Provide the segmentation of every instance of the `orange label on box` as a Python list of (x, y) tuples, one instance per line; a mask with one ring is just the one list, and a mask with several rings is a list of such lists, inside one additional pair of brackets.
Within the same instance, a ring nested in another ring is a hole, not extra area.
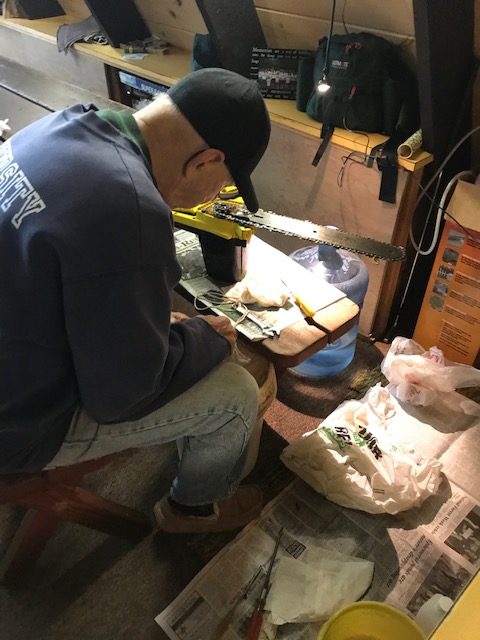
[(415, 330), (413, 339), (426, 348), (436, 346), (443, 351), (447, 359), (460, 363), (474, 365), (480, 350), (480, 233), (447, 221), (445, 225)]

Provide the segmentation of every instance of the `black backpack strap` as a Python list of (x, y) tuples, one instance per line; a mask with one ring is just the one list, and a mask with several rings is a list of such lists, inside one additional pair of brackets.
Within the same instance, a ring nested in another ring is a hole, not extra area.
[(379, 152), (381, 152), (384, 143), (381, 143), (371, 148), (370, 152), (367, 157), (366, 160), (366, 165), (368, 168), (372, 168)]
[(332, 137), (335, 127), (332, 125), (327, 125), (323, 124), (321, 131), (321, 138), (322, 140), (320, 144), (312, 162), (312, 166), (317, 166), (325, 151)]
[(399, 136), (394, 135), (383, 144), (380, 147), (377, 157), (377, 165), (382, 174), (379, 196), (379, 200), (390, 203), (395, 203), (396, 199), (396, 193), (398, 178), (398, 168), (397, 149), (400, 142)]

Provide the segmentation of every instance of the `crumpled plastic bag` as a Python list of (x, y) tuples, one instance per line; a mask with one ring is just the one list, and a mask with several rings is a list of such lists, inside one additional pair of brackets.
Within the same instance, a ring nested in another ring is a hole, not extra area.
[(401, 441), (399, 436), (410, 421), (413, 432), (424, 424), (406, 413), (387, 389), (377, 384), (360, 400), (350, 400), (343, 403), (313, 431), (307, 433), (287, 446), (281, 453), (281, 459), (285, 465), (326, 498), (342, 506), (361, 510), (371, 513), (385, 513), (394, 514), (420, 505), (427, 497), (436, 493), (440, 484), (442, 464), (437, 459), (422, 457), (410, 444)]
[(462, 412), (467, 415), (480, 416), (480, 405), (455, 391), (456, 389), (480, 385), (480, 370), (470, 366), (451, 362), (445, 359), (442, 351), (436, 347), (432, 347), (427, 351), (419, 344), (410, 339), (398, 336), (393, 340), (389, 350), (382, 363), (381, 370), (389, 382), (388, 389), (399, 401), (421, 406), (440, 405), (457, 412)]
[(289, 623), (302, 623), (321, 620), (327, 618), (343, 605), (354, 602), (362, 597), (371, 585), (374, 572), (374, 563), (368, 560), (346, 555), (332, 549), (328, 549), (317, 546), (310, 546), (302, 558), (296, 559), (285, 556), (279, 558), (275, 566), (265, 608), (269, 613), (269, 620), (278, 625)]
[(255, 303), (262, 307), (283, 307), (290, 297), (290, 292), (281, 280), (276, 281), (275, 278), (247, 275), (244, 279), (238, 282), (225, 293), (225, 297), (246, 304)]

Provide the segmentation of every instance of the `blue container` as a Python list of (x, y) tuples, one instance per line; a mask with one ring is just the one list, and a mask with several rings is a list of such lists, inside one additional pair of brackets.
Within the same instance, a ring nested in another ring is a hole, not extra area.
[[(355, 254), (342, 249), (336, 249), (332, 246), (320, 244), (299, 249), (290, 255), (293, 260), (307, 269), (320, 279), (333, 285), (346, 294), (346, 296), (361, 308), (363, 304), (369, 281), (368, 270), (364, 262)], [(345, 369), (351, 362), (355, 354), (356, 340), (358, 333), (358, 323), (340, 338), (327, 346), (293, 369), (297, 373), (310, 377), (318, 378), (333, 375)]]

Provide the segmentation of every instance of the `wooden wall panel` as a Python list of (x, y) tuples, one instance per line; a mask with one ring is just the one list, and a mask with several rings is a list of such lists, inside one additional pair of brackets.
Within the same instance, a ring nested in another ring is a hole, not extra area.
[(90, 15), (90, 11), (83, 0), (58, 0), (67, 14), (75, 16), (79, 21), (89, 16)]
[(19, 32), (0, 26), (0, 56), (18, 63), (30, 68), (47, 74), (55, 78), (85, 89), (93, 93), (106, 98), (108, 96), (103, 63), (91, 57), (82, 55), (74, 50), (66, 54), (60, 54), (55, 45)]
[(162, 2), (157, 2), (154, 0), (137, 0), (137, 6), (145, 19), (152, 33), (161, 36), (174, 45), (186, 49), (192, 49), (193, 45), (194, 33), (207, 33), (206, 27), (195, 0), (162, 0)]
[(137, 5), (142, 14), (151, 27), (154, 25), (164, 25), (193, 33), (197, 32), (206, 33), (206, 27), (195, 0), (163, 0), (160, 2), (153, 0), (137, 0)]
[[(272, 47), (302, 48), (315, 49), (320, 38), (328, 34), (329, 26), (329, 21), (324, 19), (316, 18), (288, 13), (275, 12), (258, 9), (258, 15), (264, 31), (268, 45)], [(407, 51), (410, 58), (414, 55), (414, 38), (405, 34), (401, 34), (382, 32), (373, 28), (364, 26), (362, 30), (384, 37), (397, 44), (401, 44)], [(345, 33), (343, 24), (337, 22), (334, 29), (334, 33)]]
[[(257, 11), (269, 47), (278, 47), (315, 49), (319, 39), (328, 33), (331, 5), (330, 0), (256, 0)], [(398, 0), (387, 2), (383, 0), (345, 0), (345, 5), (341, 0), (337, 3), (336, 22), (334, 28), (334, 33), (343, 33), (342, 13), (350, 31), (364, 30), (375, 33), (405, 47), (407, 57), (414, 57), (414, 40), (412, 0)], [(182, 48), (191, 49), (195, 33), (207, 33), (206, 27), (195, 0), (136, 0), (137, 5), (152, 32), (164, 37), (173, 44)], [(65, 10), (81, 19), (88, 16), (89, 12), (83, 0), (60, 0)]]
[[(270, 47), (315, 48), (319, 38), (327, 34), (330, 14), (330, 0), (257, 0), (256, 4), (260, 21)], [(412, 0), (397, 0), (393, 3), (386, 3), (382, 0), (347, 0), (344, 16), (349, 30), (364, 30), (376, 33), (397, 43), (404, 43), (413, 52), (413, 31)], [(136, 0), (137, 6), (144, 17), (152, 32), (167, 38), (173, 44), (186, 49), (191, 49), (194, 33), (207, 33), (205, 25), (195, 0)], [(88, 16), (89, 11), (83, 0), (59, 0), (66, 12), (75, 16), (80, 20)], [(343, 4), (338, 2), (337, 19), (334, 29), (334, 33), (344, 33), (344, 28), (341, 20)]]
[[(414, 36), (414, 29), (412, 0), (340, 0), (337, 2), (335, 31), (343, 33), (342, 14), (350, 31), (357, 29), (369, 28), (377, 31), (406, 36)], [(254, 0), (258, 10), (265, 9), (272, 11), (291, 14), (326, 20), (330, 20), (331, 10), (331, 0)]]

